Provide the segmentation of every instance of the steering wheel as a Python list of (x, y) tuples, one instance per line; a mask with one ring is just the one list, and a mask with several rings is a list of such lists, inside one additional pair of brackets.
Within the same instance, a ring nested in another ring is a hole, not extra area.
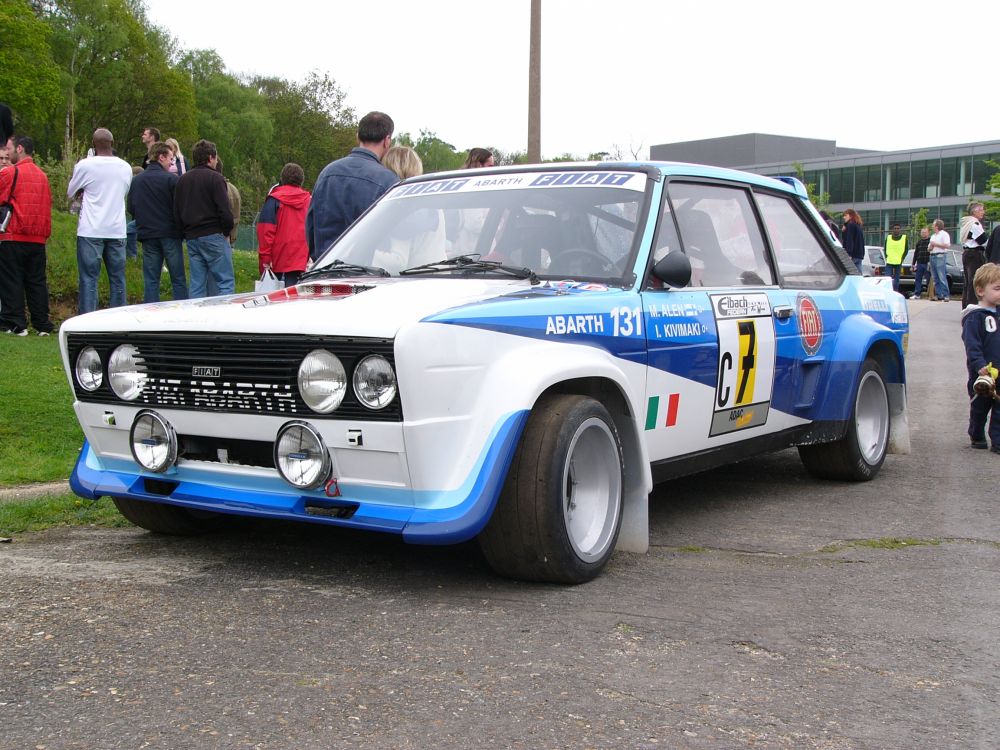
[(553, 255), (552, 263), (547, 272), (552, 273), (577, 273), (583, 275), (604, 275), (615, 266), (609, 258), (598, 252), (587, 248), (577, 247), (563, 250)]

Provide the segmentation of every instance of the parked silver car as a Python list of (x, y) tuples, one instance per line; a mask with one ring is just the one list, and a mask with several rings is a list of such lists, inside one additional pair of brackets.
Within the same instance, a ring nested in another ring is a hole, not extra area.
[(869, 246), (865, 245), (865, 256), (862, 262), (862, 276), (879, 276), (884, 275), (886, 262), (883, 248), (879, 246)]

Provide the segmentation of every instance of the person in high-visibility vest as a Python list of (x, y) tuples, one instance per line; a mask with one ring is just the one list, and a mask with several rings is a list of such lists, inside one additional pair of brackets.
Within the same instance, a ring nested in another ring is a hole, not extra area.
[(906, 253), (907, 236), (902, 233), (900, 225), (896, 224), (892, 228), (892, 232), (890, 236), (886, 238), (885, 245), (885, 250), (886, 264), (892, 276), (892, 283), (894, 291), (899, 291), (899, 285), (902, 261)]

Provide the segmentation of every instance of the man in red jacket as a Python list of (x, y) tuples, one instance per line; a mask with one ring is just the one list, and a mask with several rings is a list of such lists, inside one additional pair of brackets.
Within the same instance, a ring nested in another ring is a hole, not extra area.
[(280, 184), (271, 190), (265, 201), (257, 223), (257, 233), (259, 245), (259, 270), (262, 274), (265, 267), (269, 267), (287, 288), (295, 285), (310, 259), (305, 230), (306, 215), (311, 201), (310, 193), (301, 187), (304, 181), (304, 171), (297, 163), (287, 163), (280, 174)]
[(11, 157), (12, 165), (0, 171), (0, 203), (10, 203), (14, 208), (6, 232), (0, 235), (0, 331), (24, 337), (28, 334), (24, 310), (26, 300), (32, 324), (39, 336), (49, 336), (54, 327), (49, 317), (49, 306), (46, 276), (46, 242), (51, 233), (51, 197), (49, 183), (45, 174), (33, 161), (33, 140), (26, 136), (16, 136)]

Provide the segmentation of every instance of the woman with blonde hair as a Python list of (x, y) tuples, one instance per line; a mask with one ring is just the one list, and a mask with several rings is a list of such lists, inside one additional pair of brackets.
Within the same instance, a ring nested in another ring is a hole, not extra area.
[(172, 159), (170, 168), (167, 171), (177, 174), (179, 176), (183, 175), (188, 170), (186, 159), (181, 152), (179, 144), (176, 139), (171, 137), (164, 140), (164, 143), (170, 148), (174, 158)]
[(406, 146), (394, 145), (387, 150), (382, 160), (383, 166), (391, 170), (402, 180), (412, 177), (422, 175), (423, 171), (422, 161), (417, 153), (411, 148)]

